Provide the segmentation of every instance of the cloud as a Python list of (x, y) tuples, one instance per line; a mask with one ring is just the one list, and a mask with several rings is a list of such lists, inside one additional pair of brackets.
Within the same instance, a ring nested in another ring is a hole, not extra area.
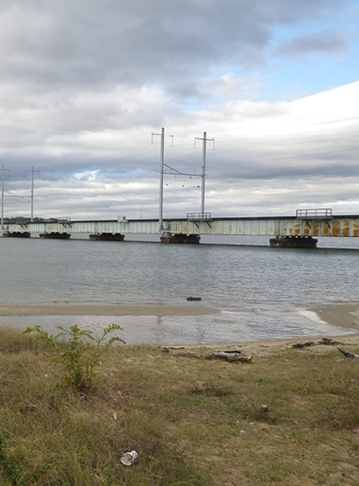
[[(207, 147), (207, 179), (206, 208), (217, 216), (274, 214), (292, 212), (303, 204), (336, 205), (335, 201), (341, 201), (341, 208), (348, 208), (355, 203), (358, 183), (357, 155), (359, 148), (357, 141), (358, 83), (349, 85), (290, 103), (236, 102), (227, 103), (213, 111), (189, 113), (184, 117), (169, 117), (165, 135), (174, 134), (174, 145), (170, 136), (165, 139), (165, 163), (193, 177), (166, 174), (164, 190), (165, 216), (184, 217), (186, 213), (200, 210), (200, 195), (202, 156), (202, 142), (198, 141), (194, 149), (194, 138), (204, 136), (201, 130), (206, 125), (208, 139), (215, 138), (215, 151), (210, 143)], [(130, 217), (158, 217), (160, 137), (154, 135), (152, 145), (150, 130), (137, 130), (127, 140), (122, 132), (122, 140), (114, 142), (113, 133), (99, 133), (97, 139), (92, 132), (82, 133), (78, 140), (64, 137), (54, 140), (47, 157), (42, 153), (42, 159), (36, 160), (36, 148), (28, 162), (41, 172), (35, 175), (35, 206), (37, 213), (48, 217), (97, 218), (114, 218), (123, 213)], [(18, 214), (23, 214), (28, 204), (25, 199), (6, 199), (11, 194), (30, 194), (30, 174), (16, 168), (16, 164), (9, 174), (5, 173), (6, 208), (15, 207)], [(79, 148), (78, 154), (72, 150), (76, 143)], [(13, 152), (12, 157), (17, 160), (18, 154)]]
[[(267, 208), (275, 198), (269, 187), (272, 182), (319, 176), (324, 169), (333, 174), (351, 170), (354, 158), (353, 139), (343, 139), (351, 124), (338, 120), (337, 114), (346, 106), (354, 109), (356, 105), (332, 92), (331, 102), (340, 99), (333, 113), (327, 113), (326, 102), (314, 107), (313, 99), (292, 104), (285, 101), (274, 103), (260, 99), (272, 76), (278, 83), (282, 80), (273, 68), (273, 45), (277, 30), (288, 32), (277, 52), (283, 59), (280, 72), (288, 56), (299, 58), (311, 52), (324, 55), (343, 53), (348, 41), (333, 28), (323, 27), (323, 22), (332, 23), (348, 3), (331, 0), (227, 0), (207, 2), (200, 0), (151, 0), (76, 0), (29, 0), (25, 2), (0, 0), (0, 135), (0, 164), (12, 172), (5, 174), (5, 191), (28, 194), (30, 180), (27, 171), (33, 167), (40, 172), (35, 179), (37, 210), (47, 216), (102, 217), (115, 217), (118, 211), (138, 216), (141, 207), (146, 217), (157, 216), (159, 167), (159, 137), (155, 136), (151, 145), (151, 132), (157, 132), (164, 126), (168, 135), (174, 134), (174, 146), (171, 138), (166, 138), (166, 162), (181, 171), (194, 173), (192, 180), (167, 177), (165, 196), (166, 209), (179, 216), (194, 210), (199, 201), (198, 175), (201, 170), (201, 143), (194, 148), (194, 137), (201, 137), (204, 131), (216, 140), (216, 151), (208, 147), (208, 204), (217, 203), (216, 210), (225, 213), (237, 207), (228, 188), (249, 191), (250, 185), (261, 188), (253, 204), (253, 208), (262, 201)], [(8, 193), (6, 209), (22, 215), (25, 199), (12, 199)], [(309, 21), (313, 34), (295, 36), (296, 31), (303, 31)], [(332, 117), (333, 123), (328, 126), (328, 115)]]
[(235, 78), (232, 73), (227, 73), (218, 78), (211, 78), (203, 81), (201, 88), (201, 92), (207, 92), (209, 96), (232, 101), (243, 100), (248, 93), (255, 91), (256, 87), (259, 87), (261, 83), (261, 77), (257, 74), (252, 74), (247, 76), (243, 76), (239, 78)]
[(296, 57), (301, 57), (313, 54), (342, 54), (346, 52), (348, 48), (347, 42), (345, 36), (332, 29), (323, 30), (325, 31), (306, 34), (287, 40), (283, 42), (275, 49), (275, 54), (289, 58)]
[(314, 18), (325, 10), (337, 10), (336, 2), (329, 0), (313, 0), (309, 2), (290, 0), (283, 4), (281, 0), (262, 1), (227, 0), (211, 2), (175, 0), (169, 3), (158, 0), (148, 2), (140, 0), (128, 2), (116, 0), (79, 0), (75, 2), (67, 0), (49, 2), (41, 0), (35, 2), (3, 2), (0, 6), (1, 78), (5, 80), (24, 81), (34, 89), (51, 92), (90, 86), (95, 90), (120, 85), (129, 85), (136, 88), (148, 84), (160, 85), (165, 89), (183, 96), (189, 96), (195, 92), (195, 80), (199, 77), (206, 76), (215, 65), (226, 63), (237, 63), (244, 66), (265, 63), (265, 52), (274, 28), (281, 24), (296, 24), (302, 18)]

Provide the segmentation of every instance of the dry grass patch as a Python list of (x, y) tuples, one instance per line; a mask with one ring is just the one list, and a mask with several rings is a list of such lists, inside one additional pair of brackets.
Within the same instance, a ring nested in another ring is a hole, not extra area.
[[(19, 332), (3, 328), (0, 332), (0, 485), (54, 485), (58, 486), (127, 485), (173, 486), (266, 485), (359, 485), (358, 435), (353, 432), (359, 428), (359, 360), (336, 361), (342, 357), (335, 347), (328, 347), (319, 353), (314, 350), (284, 350), (263, 356), (254, 355), (253, 364), (239, 364), (203, 359), (212, 350), (205, 348), (196, 350), (196, 357), (163, 352), (160, 348), (148, 346), (117, 346), (110, 349), (101, 362), (96, 386), (90, 392), (81, 393), (66, 387), (51, 396), (51, 391), (60, 377), (58, 366), (52, 363), (48, 348), (28, 335), (22, 336)], [(135, 449), (140, 456), (133, 466), (127, 468), (120, 463), (122, 453)], [(359, 347), (351, 346), (352, 352), (359, 352)]]

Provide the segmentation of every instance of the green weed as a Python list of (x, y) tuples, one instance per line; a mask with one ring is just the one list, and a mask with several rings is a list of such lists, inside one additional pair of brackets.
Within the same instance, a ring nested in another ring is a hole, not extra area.
[(115, 342), (121, 342), (125, 344), (124, 340), (118, 337), (106, 338), (110, 333), (122, 329), (118, 324), (111, 324), (105, 328), (99, 337), (94, 336), (92, 331), (80, 329), (78, 325), (73, 325), (68, 329), (58, 326), (61, 332), (54, 336), (50, 334), (39, 325), (25, 330), (23, 334), (33, 332), (37, 334), (36, 339), (45, 341), (50, 345), (55, 356), (52, 361), (60, 365), (62, 370), (63, 376), (62, 380), (57, 385), (57, 387), (72, 387), (79, 391), (85, 391), (93, 388), (96, 373), (95, 369), (100, 363), (101, 357), (110, 346)]

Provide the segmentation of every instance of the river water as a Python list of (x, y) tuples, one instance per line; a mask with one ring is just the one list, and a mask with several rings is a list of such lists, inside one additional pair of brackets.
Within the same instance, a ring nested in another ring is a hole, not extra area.
[(123, 329), (120, 335), (128, 343), (148, 343), (164, 345), (222, 343), (316, 336), (332, 336), (355, 332), (353, 330), (332, 326), (322, 321), (309, 309), (316, 305), (345, 303), (349, 304), (358, 303), (359, 262), (359, 242), (355, 239), (321, 238), (317, 250), (270, 249), (267, 238), (238, 238), (204, 239), (201, 245), (162, 245), (156, 241), (150, 242), (137, 241), (109, 242), (90, 241), (80, 237), (66, 241), (56, 240), (0, 238), (0, 304), (68, 302), (75, 303), (107, 303), (188, 305), (187, 296), (199, 296), (203, 300), (192, 304), (214, 307), (222, 310), (218, 314), (187, 316), (126, 316), (122, 317), (82, 316), (0, 317), (0, 323), (22, 328), (38, 324), (53, 330), (58, 325), (68, 326), (75, 323), (92, 330), (98, 330), (111, 323), (119, 323)]

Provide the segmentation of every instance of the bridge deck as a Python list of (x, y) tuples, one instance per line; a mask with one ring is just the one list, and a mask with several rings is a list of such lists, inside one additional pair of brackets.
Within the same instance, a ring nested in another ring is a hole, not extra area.
[[(324, 217), (319, 215), (315, 216), (285, 217), (228, 218), (188, 219), (165, 219), (163, 223), (164, 229), (172, 234), (215, 235), (260, 236), (267, 236), (271, 237), (280, 236), (347, 237), (359, 237), (359, 215), (339, 216), (332, 216)], [(114, 234), (119, 233), (123, 235), (132, 234), (161, 234), (158, 220), (102, 220), (74, 221), (64, 220), (44, 222), (34, 222), (26, 224), (4, 224), (4, 231), (24, 233), (79, 233), (96, 234), (109, 233)]]

